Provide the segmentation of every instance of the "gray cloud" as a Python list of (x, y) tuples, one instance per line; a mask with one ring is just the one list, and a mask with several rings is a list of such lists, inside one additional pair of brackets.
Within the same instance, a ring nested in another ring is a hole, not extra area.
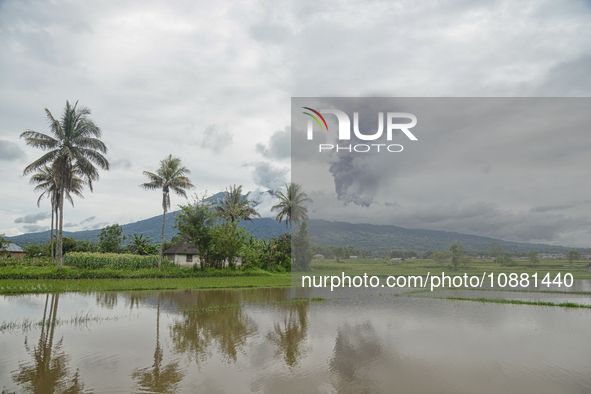
[(371, 167), (368, 168), (365, 158), (343, 155), (339, 161), (330, 166), (329, 171), (334, 177), (335, 190), (338, 196), (338, 199), (347, 203), (352, 203), (363, 206), (368, 206), (373, 202), (373, 198), (369, 197), (376, 189), (380, 181), (378, 174), (372, 171)]
[(580, 202), (567, 204), (557, 205), (552, 205), (540, 206), (534, 207), (529, 210), (533, 213), (538, 212), (545, 212), (558, 211), (565, 210), (576, 207), (582, 205), (587, 204), (591, 201), (583, 201), (585, 202)]
[(85, 219), (80, 222), (80, 225), (90, 222), (94, 221), (95, 220), (95, 216), (90, 216), (92, 217), (89, 217)]
[(111, 168), (118, 168), (127, 169), (131, 168), (132, 164), (131, 161), (125, 158), (118, 158), (120, 159), (111, 160), (110, 162)]
[(10, 161), (17, 160), (21, 159), (25, 157), (24, 153), (18, 145), (10, 141), (0, 139), (0, 160), (5, 161)]
[(31, 224), (27, 224), (23, 225), (23, 227), (26, 231), (31, 233), (34, 232), (40, 232), (48, 230), (49, 228), (48, 226), (44, 226)]
[(265, 162), (257, 162), (255, 163), (244, 164), (247, 167), (254, 167), (252, 174), (253, 180), (256, 185), (273, 190), (277, 190), (283, 186), (286, 181), (289, 170), (288, 168), (282, 168), (276, 167), (269, 163)]
[[(59, 117), (66, 98), (90, 107), (103, 133), (115, 171), (102, 172), (92, 196), (67, 212), (67, 219), (75, 223), (100, 211), (110, 224), (127, 217), (151, 217), (157, 213), (152, 194), (138, 191), (142, 171), (131, 174), (133, 168), (153, 170), (159, 159), (169, 152), (183, 156), (183, 164), (193, 170), (192, 181), (199, 187), (218, 190), (237, 182), (252, 190), (255, 182), (270, 184), (273, 177), (260, 168), (251, 175), (241, 164), (258, 160), (278, 161), (271, 134), (284, 126), (292, 96), (443, 97), (590, 96), (591, 88), (588, 73), (591, 42), (588, 38), (589, 10), (585, 2), (529, 2), (527, 8), (516, 2), (473, 2), (458, 0), (425, 3), (372, 1), (360, 6), (355, 2), (266, 2), (242, 3), (146, 2), (122, 5), (117, 2), (57, 2), (3, 2), (0, 14), (0, 87), (0, 139), (17, 142), (15, 133), (29, 129), (46, 132), (45, 106)], [(355, 162), (330, 154), (320, 156), (303, 146), (292, 146), (292, 159), (326, 166), (312, 180), (340, 191), (342, 200), (372, 205), (368, 207), (349, 203), (347, 209), (363, 218), (383, 201), (396, 201), (403, 207), (426, 206), (435, 201), (491, 202), (502, 212), (526, 212), (537, 207), (559, 206), (586, 199), (590, 192), (585, 183), (590, 146), (586, 124), (546, 130), (542, 121), (539, 133), (502, 122), (512, 116), (503, 110), (474, 122), (470, 115), (481, 110), (475, 102), (463, 102), (467, 110), (459, 111), (448, 103), (444, 109), (432, 108), (420, 117), (418, 128), (443, 120), (448, 127), (423, 128), (417, 144), (404, 143), (404, 154)], [(3, 163), (1, 205), (12, 212), (27, 212), (35, 206), (37, 196), (21, 175), (23, 168), (12, 149), (0, 154)], [(452, 231), (467, 231), (466, 225), (434, 211), (435, 222), (409, 221)], [(224, 128), (214, 125), (222, 123), (235, 130), (229, 148), (224, 146)], [(583, 206), (545, 213), (567, 213), (573, 217), (587, 215)], [(0, 228), (10, 228), (15, 218), (0, 214)], [(318, 133), (313, 142), (332, 141), (329, 133)], [(579, 228), (579, 242), (590, 244), (591, 237)], [(362, 120), (369, 129), (375, 126), (375, 113)], [(31, 159), (39, 157), (41, 150), (22, 148)], [(453, 113), (466, 117), (466, 122), (453, 122)], [(565, 230), (557, 237), (567, 240), (573, 234)], [(382, 181), (361, 178), (378, 174)], [(203, 134), (210, 124), (215, 129)]]
[(250, 28), (250, 32), (253, 38), (263, 43), (282, 44), (291, 39), (293, 35), (292, 31), (284, 26), (275, 24), (265, 23), (255, 25)]
[(270, 138), (268, 145), (258, 143), (255, 149), (265, 157), (271, 159), (290, 159), (291, 155), (291, 126), (286, 126), (283, 130), (279, 130), (273, 133), (273, 134)]
[(19, 223), (34, 224), (38, 222), (39, 221), (46, 219), (50, 217), (50, 214), (46, 212), (42, 212), (40, 213), (27, 215), (23, 217), (16, 218), (13, 223)]
[(64, 228), (68, 228), (77, 227), (78, 225), (79, 224), (75, 223), (68, 222), (63, 225)]
[[(319, 153), (315, 136), (311, 146), (304, 137), (301, 144), (323, 160), (311, 161), (301, 155), (292, 160), (292, 181), (302, 183), (309, 191), (323, 191), (324, 195), (316, 193), (313, 218), (348, 221), (359, 223), (392, 224), (410, 228), (451, 231), (516, 241), (539, 242), (577, 246), (591, 235), (591, 219), (587, 213), (588, 189), (575, 180), (586, 178), (585, 170), (591, 162), (586, 131), (591, 121), (585, 99), (435, 99), (394, 99), (387, 101), (389, 107), (415, 114), (419, 120), (414, 132), (419, 141), (391, 140), (404, 146), (402, 153), (363, 154), (345, 151)], [(353, 113), (350, 103), (342, 103), (345, 99), (334, 99), (332, 106)], [(387, 109), (364, 107), (362, 101), (359, 111), (374, 113)], [(339, 144), (352, 145), (368, 142), (352, 139)], [(372, 130), (370, 122), (365, 130)]]
[(90, 230), (101, 229), (109, 225), (109, 223), (107, 222), (103, 222), (99, 223), (96, 223), (92, 225), (84, 227), (84, 230)]
[(591, 55), (587, 54), (570, 60), (562, 61), (551, 68), (544, 77), (544, 81), (534, 90), (533, 95), (550, 97), (557, 96), (588, 96), (591, 89), (591, 81), (589, 77), (589, 71), (591, 68)]
[(202, 148), (211, 150), (215, 153), (219, 153), (225, 149), (232, 145), (233, 135), (228, 131), (227, 127), (223, 127), (216, 124), (208, 125), (203, 134), (203, 139), (201, 145)]

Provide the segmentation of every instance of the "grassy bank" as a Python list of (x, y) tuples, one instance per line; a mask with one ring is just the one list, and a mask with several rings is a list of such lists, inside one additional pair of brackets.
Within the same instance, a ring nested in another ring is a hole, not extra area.
[(20, 260), (12, 259), (0, 260), (0, 294), (93, 291), (211, 288), (266, 287), (290, 286), (290, 273), (272, 273), (258, 269), (240, 270), (225, 269), (221, 270), (208, 269), (203, 271), (197, 268), (182, 268), (165, 260), (161, 270), (156, 269), (157, 261), (153, 256), (146, 257), (121, 255), (105, 255), (98, 259), (90, 259), (83, 256), (75, 256), (64, 261), (72, 263), (59, 270), (47, 259), (32, 259)]
[(53, 292), (76, 292), (101, 291), (148, 290), (160, 290), (226, 288), (267, 287), (275, 287), (290, 286), (290, 274), (272, 274), (263, 276), (203, 277), (181, 278), (136, 278), (114, 279), (6, 279), (0, 280), (0, 294), (42, 293)]
[(187, 278), (220, 277), (261, 276), (267, 276), (271, 273), (259, 269), (245, 270), (236, 270), (226, 269), (220, 270), (208, 269), (204, 271), (197, 269), (175, 267), (173, 268), (164, 268), (160, 271), (156, 268), (132, 269), (115, 269), (109, 268), (87, 269), (83, 269), (75, 267), (65, 266), (60, 270), (53, 266), (35, 267), (17, 266), (19, 267), (4, 267), (0, 268), (0, 280), (9, 279), (136, 279), (159, 278)]
[(579, 304), (571, 302), (557, 303), (541, 301), (528, 301), (507, 299), (497, 298), (474, 298), (452, 297), (444, 297), (443, 299), (447, 300), (466, 301), (473, 301), (485, 303), (515, 304), (520, 305), (550, 306), (555, 307), (578, 308), (582, 308), (591, 309), (591, 305)]
[[(178, 267), (173, 264), (164, 264), (161, 271), (153, 267), (154, 263), (153, 258), (146, 258), (145, 263), (142, 258), (119, 255), (103, 261), (81, 258), (84, 256), (72, 256), (72, 265), (65, 265), (62, 270), (57, 270), (48, 260), (0, 260), (0, 294), (34, 293), (76, 291), (139, 290), (164, 289), (264, 287), (290, 286), (291, 273), (271, 273), (261, 270), (204, 270)], [(490, 261), (480, 260), (472, 260), (466, 267), (461, 266), (455, 271), (448, 265), (443, 267), (431, 260), (412, 259), (393, 265), (391, 260), (360, 260), (314, 260), (310, 266), (312, 275), (339, 275), (344, 272), (348, 275), (356, 275), (401, 276), (416, 275), (425, 276), (428, 272), (432, 275), (440, 275), (443, 270), (448, 275), (461, 275), (465, 274), (480, 276), (484, 273), (529, 273), (550, 274), (552, 278), (559, 273), (571, 273), (574, 279), (591, 279), (591, 275), (586, 269), (588, 262), (575, 262), (570, 269), (568, 261), (552, 260), (543, 260), (535, 269), (525, 261), (518, 260), (515, 267), (504, 267)]]

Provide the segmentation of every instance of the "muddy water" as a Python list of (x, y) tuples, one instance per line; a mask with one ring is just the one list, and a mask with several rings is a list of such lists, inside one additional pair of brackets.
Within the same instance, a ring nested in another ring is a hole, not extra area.
[[(178, 393), (461, 393), (591, 393), (591, 309), (572, 309), (523, 305), (496, 304), (428, 298), (391, 291), (380, 292), (358, 289), (337, 292), (288, 289), (227, 290), (79, 293), (9, 296), (0, 296), (0, 321), (4, 322), (0, 336), (0, 387), (4, 393), (20, 392), (29, 393), (129, 393), (133, 392)], [(324, 301), (309, 301), (313, 297), (324, 297)]]

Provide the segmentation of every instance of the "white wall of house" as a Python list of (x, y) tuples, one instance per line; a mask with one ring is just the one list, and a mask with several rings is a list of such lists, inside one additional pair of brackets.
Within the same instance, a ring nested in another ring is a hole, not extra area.
[(199, 256), (195, 255), (175, 254), (168, 258), (170, 258), (173, 261), (178, 265), (182, 267), (191, 267), (196, 264), (200, 267), (200, 261)]
[[(178, 265), (182, 267), (193, 267), (196, 263), (199, 268), (200, 266), (200, 260), (197, 255), (193, 255), (188, 259), (190, 255), (180, 254), (175, 254), (173, 255), (167, 255), (168, 258), (173, 261)], [(235, 260), (237, 265), (239, 268), (242, 264), (241, 258), (239, 257)], [(224, 266), (227, 267), (230, 265), (226, 259)], [(190, 259), (192, 261), (186, 261)]]

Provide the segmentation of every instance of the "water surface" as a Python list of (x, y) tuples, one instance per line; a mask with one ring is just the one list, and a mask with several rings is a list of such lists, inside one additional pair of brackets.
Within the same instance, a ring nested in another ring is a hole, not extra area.
[[(397, 289), (345, 289), (333, 292), (321, 289), (283, 289), (268, 289), (78, 293), (7, 296), (0, 297), (0, 320), (5, 322), (0, 338), (0, 386), (3, 392), (46, 393), (128, 393), (132, 392), (187, 393), (493, 393), (508, 392), (535, 393), (591, 393), (591, 310), (444, 300), (405, 293)], [(325, 301), (309, 301), (314, 297), (324, 297)], [(576, 295), (579, 300), (590, 296)], [(473, 295), (463, 292), (462, 297)]]

